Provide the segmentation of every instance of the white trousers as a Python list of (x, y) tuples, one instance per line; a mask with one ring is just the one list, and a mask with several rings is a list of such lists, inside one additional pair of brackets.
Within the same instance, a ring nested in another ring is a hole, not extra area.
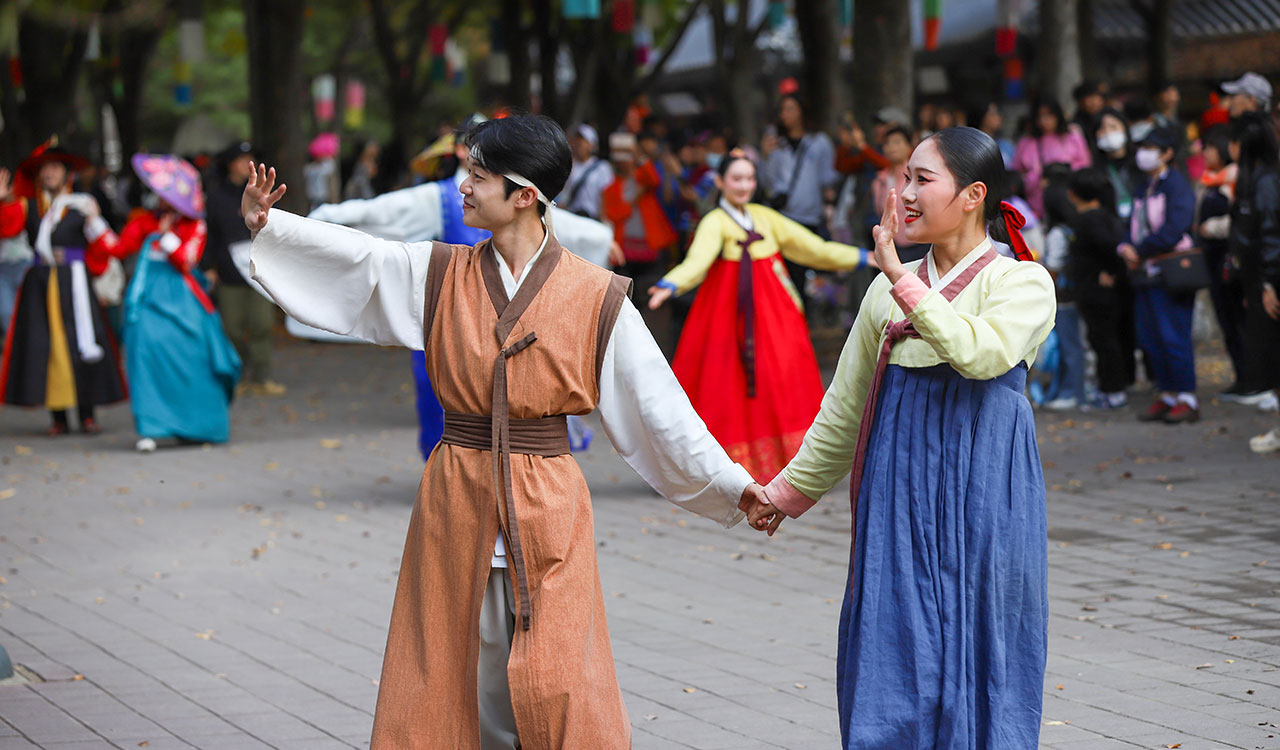
[(514, 596), (507, 568), (491, 568), (483, 600), (479, 626), (481, 643), (478, 664), (478, 700), (482, 750), (516, 750), (520, 747), (511, 701), (507, 670), (509, 655), (515, 627)]

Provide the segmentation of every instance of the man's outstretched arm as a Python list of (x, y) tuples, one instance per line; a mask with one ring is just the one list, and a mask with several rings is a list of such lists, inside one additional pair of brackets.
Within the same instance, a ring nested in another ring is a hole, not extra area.
[(605, 352), (601, 373), (599, 407), (605, 431), (620, 455), (648, 483), (674, 504), (730, 528), (744, 517), (740, 506), (752, 508), (760, 488), (742, 466), (733, 462), (710, 433), (688, 399), (637, 310), (629, 300), (624, 300)]
[(254, 236), (251, 252), (251, 274), (286, 312), (306, 325), (384, 345), (395, 345), (418, 349), (423, 347), (423, 307), (431, 244), (411, 244), (382, 240), (352, 229), (304, 218), (271, 207), (284, 195), (284, 185), (274, 189), (274, 171), (258, 166), (246, 187), (242, 208), (246, 224)]

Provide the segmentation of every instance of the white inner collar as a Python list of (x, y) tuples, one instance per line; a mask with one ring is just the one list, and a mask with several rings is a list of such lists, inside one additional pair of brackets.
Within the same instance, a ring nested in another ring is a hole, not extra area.
[(721, 198), (718, 205), (745, 230), (750, 231), (754, 230), (754, 223), (748, 212), (739, 210), (724, 198)]
[(934, 253), (932, 246), (926, 257), (928, 275), (931, 289), (939, 290), (943, 289), (953, 281), (988, 250), (992, 247), (991, 239), (987, 237), (965, 256), (943, 277), (939, 278), (934, 259)]
[(497, 249), (495, 244), (490, 241), (490, 252), (493, 253), (498, 266), (501, 279), (509, 301), (514, 298), (519, 288), (527, 277), (533, 266), (543, 253), (547, 245), (551, 233), (544, 231), (544, 238), (537, 252), (533, 255), (520, 272), (519, 278), (514, 277), (505, 260)]

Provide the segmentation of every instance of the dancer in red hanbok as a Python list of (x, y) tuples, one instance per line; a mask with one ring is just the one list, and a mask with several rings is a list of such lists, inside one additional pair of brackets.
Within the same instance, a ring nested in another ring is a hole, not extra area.
[(757, 185), (757, 167), (742, 151), (734, 150), (721, 162), (717, 183), (722, 193), (718, 208), (707, 214), (699, 224), (685, 260), (650, 289), (650, 306), (656, 308), (671, 296), (701, 285), (678, 345), (673, 370), (708, 428), (730, 455), (760, 481), (769, 481), (793, 457), (821, 404), (823, 387), (798, 293), (787, 274), (784, 258), (815, 269), (834, 270), (874, 265), (874, 258), (867, 250), (826, 240), (772, 209), (750, 202)]

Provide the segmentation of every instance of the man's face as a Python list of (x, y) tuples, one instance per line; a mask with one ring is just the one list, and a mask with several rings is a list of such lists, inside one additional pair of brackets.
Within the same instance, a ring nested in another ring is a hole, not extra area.
[(467, 177), (459, 184), (459, 189), (463, 196), (463, 221), (467, 226), (484, 229), (492, 230), (510, 223), (515, 219), (518, 200), (524, 194), (532, 191), (526, 188), (517, 189), (508, 197), (504, 189), (505, 178), (501, 175), (493, 173), (485, 169), (468, 156), (466, 163), (468, 171)]
[(48, 192), (57, 192), (62, 189), (67, 179), (68, 173), (66, 166), (62, 162), (53, 161), (44, 163), (40, 168), (38, 174), (38, 182), (41, 189)]
[(1104, 108), (1105, 102), (1104, 98), (1101, 93), (1095, 92), (1086, 95), (1081, 101), (1081, 105), (1084, 112), (1090, 116), (1095, 116)]
[(571, 147), (573, 154), (573, 159), (580, 162), (588, 160), (591, 157), (593, 149), (591, 142), (581, 135), (574, 134), (571, 140)]
[(228, 165), (228, 178), (232, 184), (239, 185), (245, 184), (248, 180), (252, 172), (251, 168), (252, 156), (248, 154), (240, 154), (233, 159)]
[(1228, 100), (1229, 113), (1232, 118), (1237, 117), (1246, 112), (1255, 111), (1258, 107), (1257, 101), (1250, 95), (1243, 93), (1231, 94)]

